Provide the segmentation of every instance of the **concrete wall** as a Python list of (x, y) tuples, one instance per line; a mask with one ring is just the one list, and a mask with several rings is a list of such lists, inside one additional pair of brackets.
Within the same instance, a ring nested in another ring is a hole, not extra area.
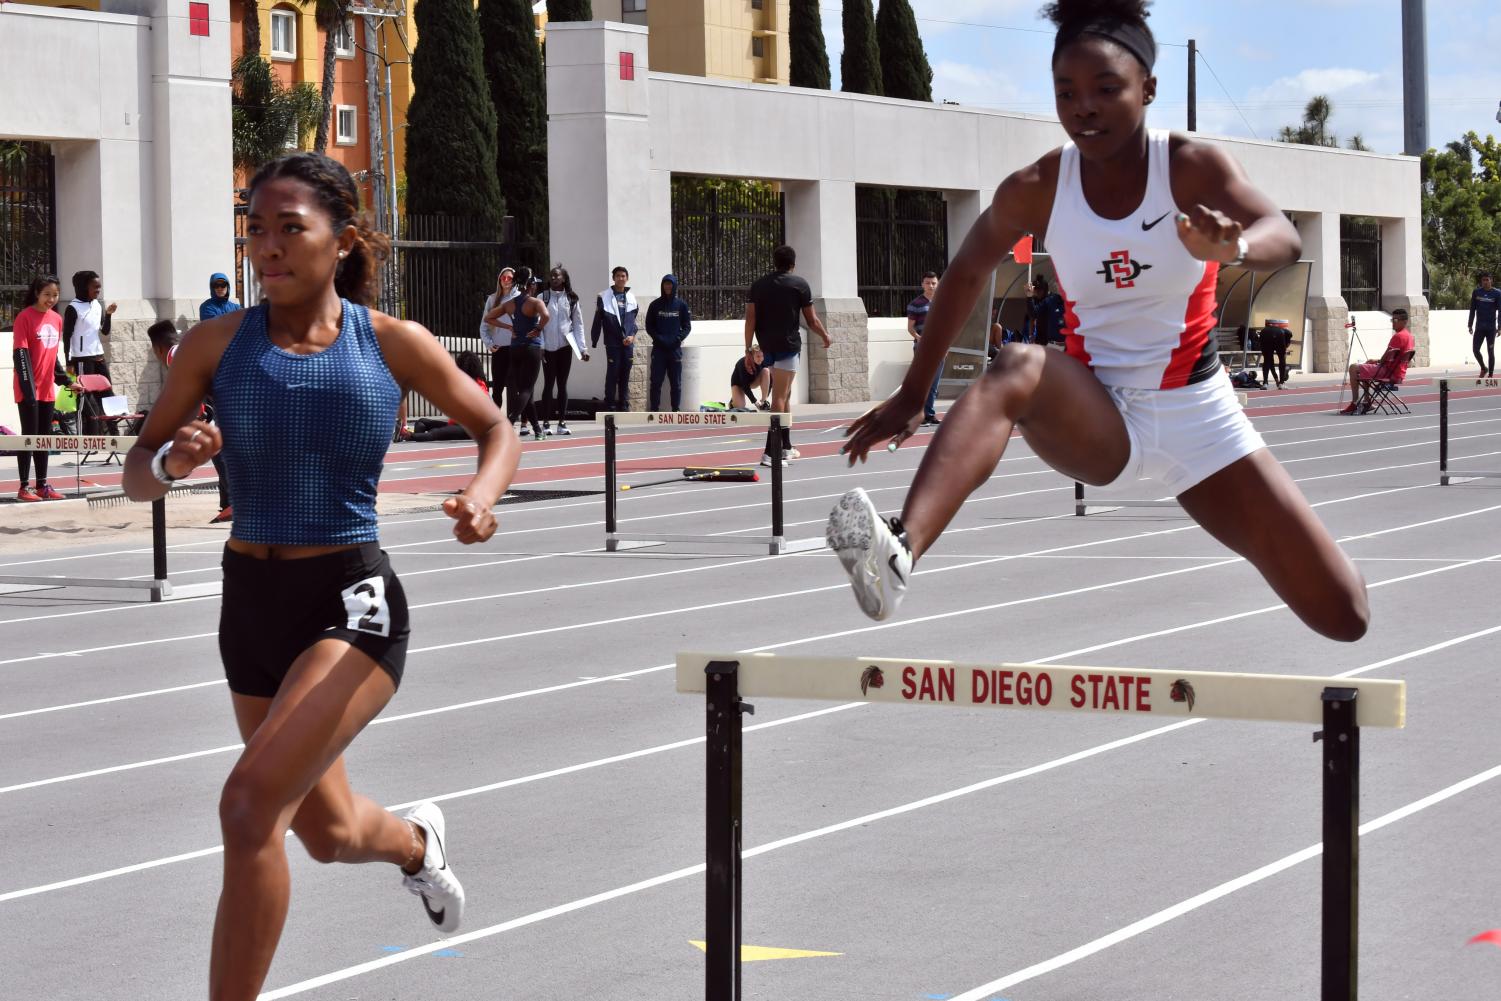
[[(798, 272), (810, 282), (823, 312), (840, 317), (856, 297), (854, 193), (858, 183), (943, 190), (950, 207), (951, 247), (956, 247), (1003, 177), (1060, 144), (1064, 137), (1053, 117), (645, 72), (647, 40), (641, 27), (595, 22), (551, 26), (548, 73), (552, 254), (569, 266), (577, 284), (604, 286), (615, 262), (630, 267), (638, 293), (671, 268), (670, 179), (674, 173), (755, 178), (780, 182), (786, 192), (788, 241), (799, 250)], [(1421, 296), (1419, 161), (1411, 158), (1252, 140), (1199, 136), (1228, 150), (1276, 204), (1294, 213), (1305, 242), (1304, 257), (1316, 260), (1310, 291), (1309, 365), (1328, 372), (1343, 367), (1345, 307), (1339, 285), (1339, 216), (1355, 214), (1382, 219), (1384, 308), (1406, 305), (1412, 313), (1421, 363), (1427, 359), (1427, 309)], [(882, 335), (868, 324), (851, 335), (868, 337), (868, 397), (885, 383), (875, 362)], [(892, 156), (894, 137), (921, 134), (927, 143), (921, 156)], [(634, 53), (637, 79), (624, 82), (617, 71), (620, 52)], [(597, 393), (603, 376), (586, 368), (578, 388)], [(853, 362), (830, 357), (835, 367)]]
[(58, 268), (65, 294), (70, 273), (88, 268), (102, 274), (105, 300), (118, 303), (108, 350), (115, 383), (133, 403), (150, 403), (162, 376), (149, 351), (144, 329), (163, 316), (185, 324), (196, 317), (211, 271), (232, 271), (231, 171), (228, 0), (210, 0), (210, 35), (190, 35), (187, 4), (165, 0), (102, 0), (100, 12), (0, 4), (0, 37), (6, 44), (0, 64), (0, 136), (50, 142), (56, 158)]

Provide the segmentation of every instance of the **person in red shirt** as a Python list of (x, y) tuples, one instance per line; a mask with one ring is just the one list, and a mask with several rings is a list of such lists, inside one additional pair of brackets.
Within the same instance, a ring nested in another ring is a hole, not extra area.
[[(22, 434), (48, 434), (51, 430), (58, 382), (71, 387), (72, 380), (59, 363), (59, 350), (62, 340), (63, 320), (53, 308), (60, 297), (57, 277), (43, 276), (35, 279), (28, 289), (21, 312), (14, 319), (13, 356), (15, 369), (14, 392), (19, 414)], [(17, 501), (61, 500), (64, 496), (47, 483), (48, 450), (17, 452), (20, 484)], [(35, 490), (29, 489), (27, 483), (34, 460), (36, 473)]]
[(1371, 361), (1350, 364), (1348, 371), (1352, 396), (1349, 404), (1338, 413), (1351, 416), (1357, 412), (1358, 404), (1370, 383), (1378, 381), (1402, 383), (1408, 366), (1408, 353), (1415, 351), (1415, 340), (1408, 326), (1408, 313), (1405, 309), (1399, 308), (1392, 312), (1391, 319), (1393, 334), (1385, 352), (1379, 362)]

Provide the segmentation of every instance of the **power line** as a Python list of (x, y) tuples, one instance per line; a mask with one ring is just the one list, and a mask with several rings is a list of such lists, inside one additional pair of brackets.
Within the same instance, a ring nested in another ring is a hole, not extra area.
[(1210, 63), (1204, 55), (1204, 51), (1201, 47), (1198, 51), (1198, 55), (1210, 72), (1225, 94), (1230, 103), (1250, 131), (1253, 137), (1259, 139), (1259, 135), (1231, 96), (1225, 87)]

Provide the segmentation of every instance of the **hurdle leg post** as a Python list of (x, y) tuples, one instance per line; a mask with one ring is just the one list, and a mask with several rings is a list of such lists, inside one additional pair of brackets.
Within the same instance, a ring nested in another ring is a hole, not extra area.
[(1075, 515), (1081, 517), (1085, 516), (1087, 510), (1084, 493), (1084, 485), (1079, 481), (1075, 481), (1074, 486), (1075, 508)]
[(1322, 694), (1324, 729), (1314, 734), (1314, 740), (1323, 742), (1322, 770), (1323, 777), (1322, 964), (1321, 1001), (1357, 1001), (1359, 812), (1359, 728), (1357, 724), (1357, 689), (1329, 687)]
[(705, 1001), (740, 1001), (741, 991), (742, 789), (741, 785), (742, 715), (754, 712), (753, 706), (741, 700), (738, 690), (738, 661), (710, 661), (706, 667), (706, 745), (707, 749), (706, 828), (706, 959)]
[(1440, 379), (1439, 432), (1439, 462), (1440, 486), (1449, 486), (1448, 465), (1448, 421), (1449, 383), (1447, 379)]
[(609, 553), (617, 550), (617, 508), (616, 427), (614, 415), (605, 415), (604, 455), (605, 475), (605, 527), (606, 533), (605, 548)]
[(772, 504), (772, 515), (770, 555), (779, 555), (783, 550), (783, 451), (781, 431), (781, 417), (773, 414), (770, 425), (772, 442), (771, 455), (772, 465), (771, 482)]
[(165, 497), (152, 501), (152, 544), (153, 566), (153, 585), (150, 592), (150, 599), (153, 603), (162, 601), (171, 594), (167, 565)]

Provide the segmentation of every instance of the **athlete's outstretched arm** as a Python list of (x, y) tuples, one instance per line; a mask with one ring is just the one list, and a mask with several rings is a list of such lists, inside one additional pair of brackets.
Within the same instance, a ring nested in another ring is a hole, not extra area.
[(946, 269), (934, 297), (911, 365), (896, 394), (853, 423), (846, 433), (850, 439), (844, 448), (851, 464), (865, 460), (870, 447), (892, 440), (898, 442), (914, 432), (928, 391), (949, 348), (957, 338), (979, 295), (985, 290), (996, 267), (1029, 228), (1026, 207), (1037, 184), (1037, 164), (1009, 176), (998, 188), (989, 207), (979, 216)]
[(1258, 271), (1272, 271), (1297, 261), (1301, 253), (1301, 239), (1295, 227), (1266, 195), (1253, 185), (1238, 162), (1225, 151), (1207, 143), (1188, 140), (1173, 153), (1173, 194), (1182, 211), (1177, 221), (1178, 234), (1187, 249), (1196, 259), (1228, 263), (1238, 255), (1238, 238), (1245, 237), (1248, 247), (1242, 266)]

